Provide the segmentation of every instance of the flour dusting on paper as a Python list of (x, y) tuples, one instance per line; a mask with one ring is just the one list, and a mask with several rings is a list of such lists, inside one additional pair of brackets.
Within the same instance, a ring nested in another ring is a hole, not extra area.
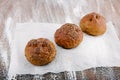
[[(11, 61), (9, 71), (9, 77), (10, 77), (16, 74), (43, 74), (47, 72), (52, 72), (71, 71), (78, 71), (93, 67), (108, 66), (119, 66), (120, 64), (120, 44), (115, 32), (114, 27), (111, 22), (108, 22), (107, 25), (107, 29), (106, 33), (100, 36), (91, 36), (84, 33), (84, 37), (82, 43), (77, 47), (73, 49), (64, 49), (56, 45), (54, 41), (54, 34), (57, 28), (58, 29), (61, 25), (61, 24), (43, 23), (18, 23), (16, 26), (16, 28), (13, 39), (14, 39), (12, 45), (12, 50)], [(41, 38), (39, 37), (47, 38), (52, 41), (55, 45), (57, 50), (57, 54), (55, 59), (49, 64), (44, 66), (35, 66), (28, 62), (25, 57), (24, 49), (28, 41), (32, 39)]]

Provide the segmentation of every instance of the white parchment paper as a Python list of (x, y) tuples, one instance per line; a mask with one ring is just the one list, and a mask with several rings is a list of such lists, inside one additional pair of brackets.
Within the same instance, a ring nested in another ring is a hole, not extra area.
[[(54, 34), (57, 28), (58, 29), (61, 25), (61, 24), (43, 23), (19, 23), (16, 25), (16, 29), (13, 35), (12, 51), (11, 60), (9, 71), (9, 77), (16, 74), (43, 74), (47, 72), (52, 72), (71, 71), (78, 71), (89, 68), (93, 67), (108, 66), (120, 66), (120, 44), (117, 36), (115, 32), (114, 27), (111, 22), (108, 22), (107, 25), (107, 29), (106, 33), (100, 36), (91, 36), (84, 33), (84, 38), (82, 43), (77, 47), (73, 49), (64, 49), (56, 45), (54, 41)], [(24, 49), (28, 41), (32, 39), (41, 38), (39, 37), (47, 38), (52, 41), (55, 45), (57, 50), (57, 54), (55, 59), (49, 64), (44, 66), (35, 66), (29, 63), (25, 57)]]

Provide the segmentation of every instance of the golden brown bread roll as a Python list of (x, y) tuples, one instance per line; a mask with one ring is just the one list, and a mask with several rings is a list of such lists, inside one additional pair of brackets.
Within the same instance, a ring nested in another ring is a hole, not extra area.
[(65, 48), (73, 48), (79, 45), (79, 42), (80, 44), (83, 39), (83, 34), (81, 28), (80, 30), (80, 26), (79, 28), (78, 26), (74, 24), (67, 23), (63, 25), (58, 29), (57, 29), (54, 36), (56, 44), (57, 44), (62, 47)]
[(104, 17), (97, 13), (93, 12), (91, 13), (86, 15), (82, 18), (80, 22), (80, 26), (83, 32), (87, 33), (88, 34), (96, 36), (99, 35), (104, 34), (106, 30), (106, 22)]
[(29, 41), (26, 46), (25, 51), (25, 55), (28, 61), (34, 65), (41, 66), (49, 63), (55, 58), (56, 54), (56, 49), (53, 43), (47, 39), (43, 38), (38, 38), (40, 39), (34, 39)]

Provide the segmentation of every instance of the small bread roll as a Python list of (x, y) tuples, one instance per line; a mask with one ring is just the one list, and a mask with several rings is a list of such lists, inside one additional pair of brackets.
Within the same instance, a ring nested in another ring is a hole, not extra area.
[(83, 34), (81, 28), (74, 24), (67, 23), (63, 25), (58, 29), (57, 29), (54, 36), (56, 44), (57, 44), (62, 47), (65, 48), (73, 48), (79, 45), (83, 39)]
[(43, 38), (38, 38), (40, 39), (34, 39), (29, 41), (26, 46), (25, 51), (25, 55), (27, 59), (31, 64), (39, 66), (45, 65), (49, 63), (55, 58), (56, 54), (56, 49), (53, 43), (47, 39)]
[(80, 26), (83, 32), (87, 33), (88, 34), (96, 36), (99, 35), (104, 34), (106, 30), (106, 22), (104, 17), (97, 13), (93, 12), (93, 13), (88, 14), (83, 17), (80, 22)]

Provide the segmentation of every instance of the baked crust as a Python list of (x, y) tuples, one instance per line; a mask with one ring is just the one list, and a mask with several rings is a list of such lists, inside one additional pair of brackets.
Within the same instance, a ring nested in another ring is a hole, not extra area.
[(73, 48), (79, 45), (83, 39), (83, 34), (81, 28), (80, 30), (80, 26), (79, 28), (78, 26), (74, 24), (67, 23), (63, 25), (58, 29), (57, 29), (54, 36), (56, 44), (57, 44), (62, 47), (65, 48)]
[(86, 15), (82, 18), (80, 22), (80, 26), (83, 32), (87, 33), (88, 34), (96, 36), (99, 35), (104, 34), (106, 30), (106, 22), (104, 17), (97, 13), (93, 12), (91, 13)]
[(33, 39), (28, 42), (25, 49), (25, 55), (28, 61), (34, 65), (40, 66), (45, 65), (49, 63), (55, 58), (56, 54), (56, 49), (53, 43), (47, 39), (43, 38), (38, 38), (40, 39)]

